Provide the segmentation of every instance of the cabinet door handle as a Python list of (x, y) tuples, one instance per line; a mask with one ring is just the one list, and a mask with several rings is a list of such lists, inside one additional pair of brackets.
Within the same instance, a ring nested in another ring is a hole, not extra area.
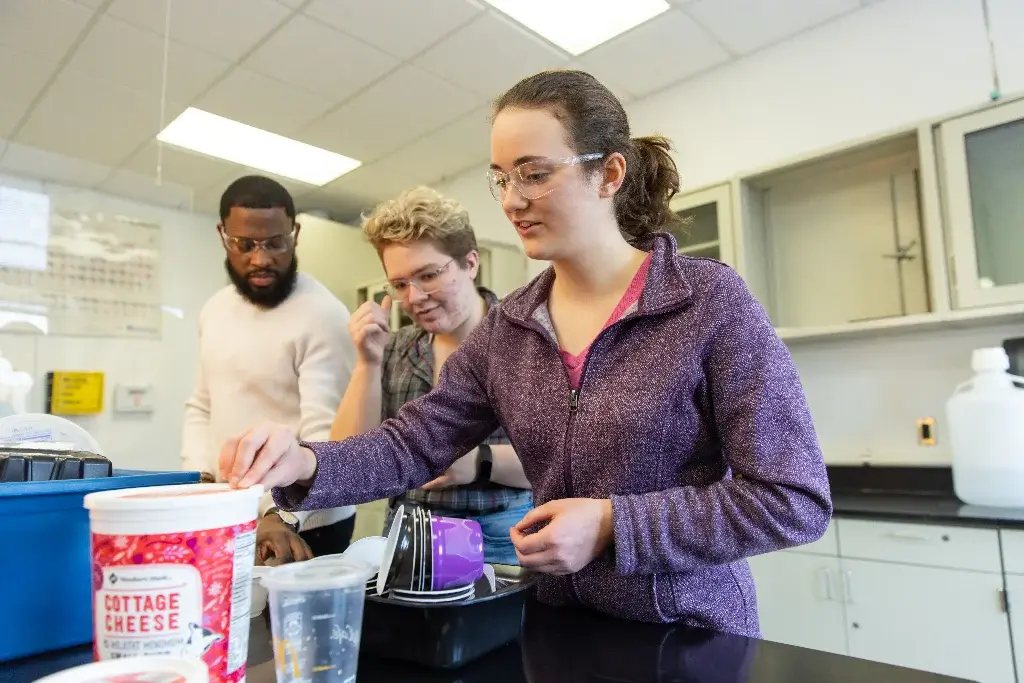
[(843, 572), (843, 592), (844, 602), (848, 604), (853, 604), (852, 579), (852, 572), (848, 570)]
[(831, 601), (835, 600), (832, 583), (831, 573), (828, 568), (823, 567), (818, 569), (818, 573), (820, 588), (820, 593), (824, 596), (826, 600)]

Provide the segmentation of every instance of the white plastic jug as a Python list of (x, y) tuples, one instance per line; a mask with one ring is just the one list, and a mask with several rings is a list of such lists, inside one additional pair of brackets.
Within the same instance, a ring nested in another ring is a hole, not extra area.
[(953, 459), (952, 469), (955, 494), (966, 504), (1006, 507), (1024, 507), (1024, 388), (1024, 378), (1008, 374), (1009, 360), (1002, 347), (976, 349), (972, 356), (973, 378), (957, 387), (946, 406), (949, 437)]

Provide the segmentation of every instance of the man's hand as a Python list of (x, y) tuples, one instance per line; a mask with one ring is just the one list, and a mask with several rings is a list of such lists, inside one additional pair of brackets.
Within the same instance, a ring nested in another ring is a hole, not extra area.
[(421, 487), (425, 490), (434, 490), (471, 483), (477, 479), (477, 448), (456, 461), (448, 470), (438, 477)]
[(294, 435), (288, 428), (276, 425), (265, 425), (248, 430), (238, 437), (228, 439), (222, 447), (219, 458), (219, 468), (221, 479), (230, 482), (232, 487), (246, 488), (260, 483), (267, 489), (274, 487), (288, 486), (297, 483), (308, 485), (314, 476), (317, 464), (315, 454), (310, 450), (299, 445)]
[[(532, 510), (509, 531), (521, 566), (539, 572), (559, 575), (575, 573), (595, 559), (611, 545), (614, 540), (611, 500), (605, 499), (576, 498), (552, 501)], [(530, 534), (529, 529), (543, 523), (544, 527)]]
[(278, 564), (309, 560), (313, 558), (313, 553), (302, 537), (290, 527), (284, 523), (278, 515), (271, 513), (261, 519), (257, 528), (256, 549), (256, 565), (264, 565), (270, 558), (275, 558)]

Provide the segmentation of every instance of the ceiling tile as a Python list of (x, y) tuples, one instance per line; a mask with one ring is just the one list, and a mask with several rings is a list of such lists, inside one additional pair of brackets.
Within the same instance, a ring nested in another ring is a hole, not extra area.
[(456, 84), (474, 91), (488, 98), (493, 98), (522, 78), (546, 69), (564, 67), (569, 61), (566, 54), (496, 13), (485, 13), (415, 60), (415, 63)]
[(481, 183), (489, 152), (489, 108), (481, 108), (443, 128), (422, 138), (381, 160), (359, 169), (327, 186), (327, 192), (339, 191), (365, 197), (372, 197), (380, 201), (411, 187), (432, 182), (446, 176), (453, 176), (478, 163), (481, 167)]
[(332, 220), (356, 226), (361, 223), (360, 217), (362, 213), (373, 208), (378, 202), (376, 198), (338, 189), (328, 190), (320, 189), (296, 199), (297, 212), (326, 211)]
[(364, 166), (333, 182), (315, 195), (337, 194), (371, 198), (374, 204), (396, 195), (405, 189), (421, 184), (430, 176), (429, 168), (414, 167), (395, 155), (370, 165)]
[(267, 76), (240, 67), (233, 70), (198, 100), (196, 107), (281, 135), (292, 136), (311, 121), (319, 117), (331, 107), (332, 103), (325, 98)]
[(63, 0), (50, 0), (46, 2), (31, 0), (1, 0), (2, 18), (0, 22), (0, 44), (16, 50), (49, 58), (61, 59), (82, 31), (93, 14), (89, 8)]
[(403, 59), (407, 59), (419, 53), (482, 12), (484, 8), (470, 0), (383, 0), (368, 2), (361, 0), (315, 0), (303, 10), (308, 15), (326, 23), (350, 35), (359, 37), (382, 50)]
[[(103, 16), (84, 39), (69, 65), (84, 72), (141, 92), (150, 93), (154, 96), (154, 111), (158, 105), (162, 86), (164, 42), (160, 36), (118, 19)], [(229, 68), (230, 64), (227, 60), (172, 41), (169, 52), (167, 79), (167, 98), (179, 102), (188, 102), (193, 99)]]
[(685, 6), (685, 11), (721, 41), (734, 54), (748, 54), (858, 8), (859, 0), (776, 0), (770, 3), (759, 0), (695, 0)]
[[(273, 0), (174, 0), (172, 7), (170, 36), (174, 41), (198, 48), (234, 62), (240, 58), (289, 16), (290, 9)], [(162, 36), (165, 30), (167, 0), (115, 0), (107, 10), (108, 15), (124, 20)]]
[(167, 181), (158, 184), (154, 178), (121, 169), (118, 169), (96, 187), (98, 191), (151, 204), (174, 208), (187, 208), (191, 206), (193, 193), (192, 189)]
[(731, 57), (716, 40), (689, 17), (678, 11), (672, 10), (607, 43), (599, 46), (581, 56), (578, 61), (581, 67), (599, 79), (622, 84), (627, 91), (639, 97), (648, 95), (673, 83), (721, 64)]
[(399, 60), (356, 39), (302, 15), (296, 15), (261, 46), (244, 63), (245, 67), (316, 93), (332, 103), (342, 102), (396, 66)]
[(299, 136), (302, 140), (367, 162), (379, 158), (424, 134), (447, 123), (484, 103), (484, 98), (441, 79), (419, 68), (407, 66), (386, 77), (335, 111), (314, 123)]
[(423, 171), (419, 182), (429, 182), (443, 177), (456, 175), (479, 163), (482, 183), (490, 152), (490, 107), (483, 107), (436, 131), (419, 139), (395, 153), (401, 162)]
[(107, 166), (12, 142), (8, 146), (0, 161), (0, 169), (11, 173), (79, 187), (94, 187), (108, 176), (112, 169)]
[(161, 180), (196, 189), (201, 189), (207, 187), (232, 173), (242, 174), (243, 168), (233, 163), (165, 145), (153, 141), (122, 165), (120, 169), (144, 176), (152, 180), (156, 178), (158, 159), (161, 166)]
[[(47, 91), (17, 135), (15, 141), (40, 148), (58, 151), (76, 157), (112, 166), (117, 165), (159, 131), (158, 99), (147, 93), (141, 93), (65, 67)], [(168, 103), (169, 118), (177, 115), (185, 107)]]
[(24, 53), (0, 43), (0, 64), (12, 65), (17, 64), (17, 68), (0, 68), (0, 91), (2, 98), (0, 105), (0, 137), (8, 137), (25, 114), (31, 104), (52, 76), (57, 67), (58, 58)]

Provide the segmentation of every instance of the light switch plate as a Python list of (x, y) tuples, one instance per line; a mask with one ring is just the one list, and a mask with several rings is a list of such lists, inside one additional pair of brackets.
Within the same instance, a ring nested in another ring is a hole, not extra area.
[(114, 394), (114, 411), (121, 413), (150, 413), (154, 411), (154, 394), (152, 385), (117, 385)]

